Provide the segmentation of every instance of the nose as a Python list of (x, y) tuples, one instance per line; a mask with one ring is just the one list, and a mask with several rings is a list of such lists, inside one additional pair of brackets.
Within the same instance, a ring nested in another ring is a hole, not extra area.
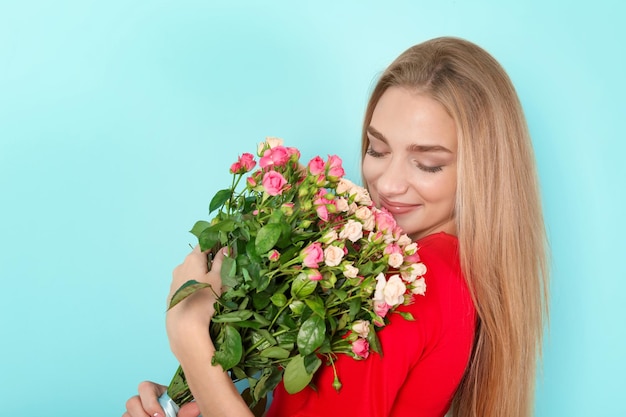
[(408, 173), (406, 167), (402, 162), (391, 160), (390, 162), (381, 173), (378, 179), (377, 184), (378, 192), (386, 196), (404, 195), (408, 188)]

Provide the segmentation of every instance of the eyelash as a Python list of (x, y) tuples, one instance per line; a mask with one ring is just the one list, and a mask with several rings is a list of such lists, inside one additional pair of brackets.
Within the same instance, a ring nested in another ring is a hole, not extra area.
[[(426, 166), (416, 162), (416, 166), (421, 170), (425, 172), (431, 173), (435, 173), (440, 171), (442, 170), (442, 166)], [(366, 152), (366, 154), (372, 157), (377, 158), (381, 158), (385, 156), (385, 154), (374, 150), (372, 148), (368, 148)]]

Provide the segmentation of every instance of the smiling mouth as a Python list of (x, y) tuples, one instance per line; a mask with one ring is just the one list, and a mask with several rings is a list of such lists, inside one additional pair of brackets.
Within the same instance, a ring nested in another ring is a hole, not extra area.
[(409, 204), (397, 202), (389, 201), (380, 196), (380, 202), (382, 207), (386, 208), (387, 210), (393, 214), (404, 214), (413, 210), (423, 205), (420, 204)]

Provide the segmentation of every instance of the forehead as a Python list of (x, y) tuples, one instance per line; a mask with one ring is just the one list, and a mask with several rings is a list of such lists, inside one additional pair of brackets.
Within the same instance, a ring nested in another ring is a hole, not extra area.
[[(381, 134), (390, 146), (399, 146), (408, 147), (413, 145), (424, 146), (441, 146), (453, 152), (457, 150), (457, 132), (455, 123), (442, 104), (426, 94), (414, 91), (401, 87), (390, 87), (384, 92), (374, 109), (370, 123), (370, 127)], [(370, 138), (375, 137), (371, 134), (372, 130), (368, 129)]]

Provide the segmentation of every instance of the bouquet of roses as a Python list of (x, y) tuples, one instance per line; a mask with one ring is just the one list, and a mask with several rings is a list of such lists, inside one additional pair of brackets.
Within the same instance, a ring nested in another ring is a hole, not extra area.
[[(420, 261), (417, 244), (404, 235), (388, 211), (374, 207), (367, 191), (345, 179), (341, 159), (333, 155), (324, 160), (317, 155), (305, 166), (300, 163), (300, 152), (295, 148), (283, 146), (281, 139), (269, 138), (258, 146), (259, 168), (253, 172), (257, 162), (252, 154), (244, 152), (230, 168), (233, 178), (232, 186), (217, 192), (210, 203), (210, 212), (218, 211), (210, 222), (200, 221), (191, 228), (203, 251), (226, 245), (231, 254), (223, 260), (221, 274), (224, 290), (215, 305), (216, 309), (209, 331), (217, 350), (212, 361), (231, 373), (234, 380), (249, 380), (249, 402), (253, 407), (282, 381), (288, 393), (295, 393), (306, 387), (322, 363), (332, 366), (338, 354), (347, 354), (358, 360), (366, 359), (371, 351), (382, 354), (376, 331), (386, 325), (386, 316), (398, 306), (410, 303), (414, 294), (424, 294), (426, 288), (423, 276), (427, 269)], [(180, 367), (166, 392), (178, 406), (193, 400)], [(172, 297), (169, 309), (195, 291), (210, 285), (189, 280)], [(341, 383), (335, 370), (334, 388), (340, 390)], [(409, 313), (397, 312), (409, 320), (413, 319)]]

